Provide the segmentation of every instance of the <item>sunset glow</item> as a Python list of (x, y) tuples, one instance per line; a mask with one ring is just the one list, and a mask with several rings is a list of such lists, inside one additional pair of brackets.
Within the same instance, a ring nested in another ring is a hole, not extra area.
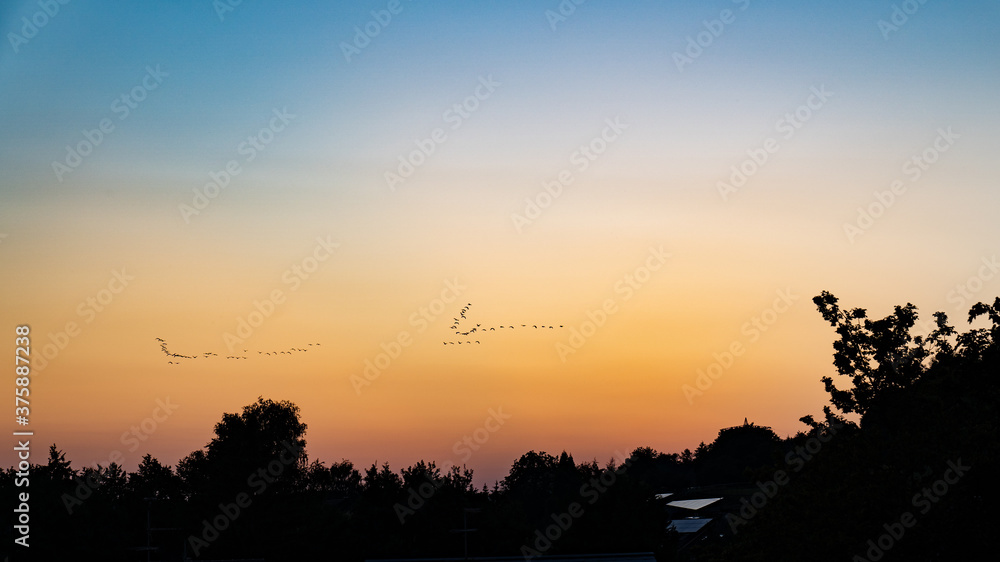
[[(0, 50), (0, 273), (5, 331), (25, 323), (32, 331), (31, 423), (38, 457), (54, 442), (76, 466), (107, 464), (117, 452), (128, 471), (148, 452), (170, 466), (208, 442), (220, 417), (264, 397), (299, 405), (310, 459), (406, 467), (422, 459), (469, 466), (478, 486), (494, 484), (529, 449), (604, 461), (640, 446), (679, 453), (748, 418), (784, 437), (804, 429), (800, 416), (819, 413), (829, 399), (819, 378), (831, 375), (833, 331), (810, 300), (825, 289), (879, 317), (910, 301), (927, 317), (939, 309), (963, 326), (971, 304), (1000, 294), (995, 156), (999, 149), (996, 3), (927, 2), (895, 30), (887, 29), (892, 3), (587, 3), (559, 17), (559, 2), (394, 2), (315, 2), (293, 10), (277, 2), (245, 2), (219, 14), (211, 3), (68, 3), (30, 38)], [(13, 1), (0, 7), (2, 30), (21, 36), (38, 3)], [(17, 463), (7, 446), (3, 466)]]

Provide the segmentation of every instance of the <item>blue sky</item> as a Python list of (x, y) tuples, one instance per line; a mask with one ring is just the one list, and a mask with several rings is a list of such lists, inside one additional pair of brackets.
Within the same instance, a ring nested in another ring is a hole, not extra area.
[[(684, 402), (679, 386), (783, 287), (796, 286), (806, 298), (828, 289), (853, 305), (885, 311), (908, 301), (961, 318), (947, 295), (998, 250), (995, 155), (999, 146), (997, 2), (583, 2), (553, 28), (548, 15), (568, 2), (402, 2), (387, 25), (371, 23), (389, 1), (287, 3), (246, 0), (220, 17), (209, 0), (131, 3), (70, 1), (49, 18), (36, 0), (0, 5), (0, 234), (0, 284), (15, 316), (33, 318), (40, 332), (57, 331), (114, 268), (125, 264), (143, 280), (51, 367), (49, 397), (64, 410), (51, 418), (53, 437), (78, 457), (107, 458), (106, 435), (131, 422), (128, 413), (104, 416), (73, 433), (61, 428), (93, 407), (75, 401), (91, 376), (106, 387), (137, 371), (154, 373), (134, 392), (151, 400), (170, 391), (186, 400), (185, 418), (149, 444), (167, 463), (196, 448), (224, 409), (234, 411), (266, 390), (303, 405), (323, 458), (367, 458), (384, 449), (404, 464), (468, 428), (502, 396), (518, 415), (552, 431), (510, 433), (479, 465), (498, 473), (528, 447), (580, 448), (585, 457), (648, 444), (667, 450), (691, 445), (744, 416), (794, 432), (807, 401), (818, 412), (831, 337), (807, 302), (767, 341), (696, 409)], [(348, 378), (437, 291), (442, 279), (460, 276), (491, 313), (536, 309), (575, 323), (655, 245), (669, 246), (677, 263), (582, 352), (583, 361), (565, 368), (545, 341), (461, 362), (425, 341), (365, 403), (355, 399)], [(143, 344), (168, 327), (194, 345), (219, 346), (222, 331), (324, 235), (342, 240), (342, 252), (275, 318), (263, 340), (322, 330), (345, 344), (277, 386), (266, 368), (243, 373), (165, 373)], [(560, 376), (577, 376), (581, 407), (607, 416), (584, 421), (580, 411), (553, 415), (530, 397), (567, 386)], [(512, 217), (566, 169), (574, 180), (540, 218), (519, 232)], [(403, 420), (426, 437), (415, 441), (386, 421), (366, 440), (338, 441), (343, 420), (374, 415)], [(852, 241), (843, 228), (898, 179), (907, 187), (871, 228)], [(781, 145), (732, 197), (723, 201), (717, 186), (770, 138)], [(448, 136), (395, 192), (385, 176), (438, 128)], [(185, 218), (180, 208), (233, 160), (241, 171), (200, 214)], [(106, 119), (115, 128), (60, 180), (52, 168)], [(601, 136), (610, 119), (627, 127), (585, 171), (577, 168), (572, 155)], [(778, 128), (787, 114), (802, 111), (817, 90), (832, 92), (788, 138)], [(906, 176), (906, 162), (938, 143), (947, 148), (916, 182)], [(613, 401), (594, 370), (628, 365)], [(488, 370), (489, 393), (453, 383), (471, 368)], [(380, 31), (347, 60), (341, 47), (367, 26)], [(878, 22), (919, 4), (898, 29), (883, 34)], [(702, 50), (679, 70), (674, 57), (702, 34)], [(262, 133), (270, 140), (251, 162), (240, 147)], [(476, 107), (453, 129), (447, 113), (465, 102)], [(110, 364), (103, 360), (131, 336), (144, 338)], [(46, 23), (22, 43), (23, 18)], [(133, 91), (144, 97), (123, 115), (120, 97)], [(983, 280), (980, 296), (1000, 292), (999, 278)], [(220, 385), (205, 397), (195, 389), (206, 376)], [(602, 437), (574, 440), (572, 428), (584, 426)], [(405, 377), (427, 377), (427, 388), (404, 385)], [(941, 130), (958, 134), (952, 145), (937, 140)], [(290, 116), (278, 131), (272, 128), (276, 113)], [(543, 380), (541, 389), (522, 380), (526, 373)], [(653, 427), (684, 428), (662, 436)]]

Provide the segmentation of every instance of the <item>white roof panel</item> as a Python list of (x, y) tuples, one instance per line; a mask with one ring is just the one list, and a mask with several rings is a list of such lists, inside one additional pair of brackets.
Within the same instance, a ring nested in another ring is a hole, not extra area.
[(679, 500), (672, 501), (667, 504), (669, 506), (693, 510), (697, 510), (712, 504), (722, 499), (723, 498), (700, 498), (702, 499)]

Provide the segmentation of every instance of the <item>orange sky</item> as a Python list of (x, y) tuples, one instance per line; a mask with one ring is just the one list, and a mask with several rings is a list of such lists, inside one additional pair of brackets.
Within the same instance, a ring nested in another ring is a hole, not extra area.
[[(823, 289), (880, 317), (911, 301), (925, 317), (944, 309), (960, 327), (969, 305), (1000, 293), (996, 239), (997, 74), (981, 72), (995, 63), (994, 3), (969, 9), (927, 4), (908, 25), (885, 37), (876, 24), (887, 10), (871, 4), (800, 8), (736, 3), (737, 20), (690, 64), (678, 69), (674, 57), (720, 8), (639, 1), (624, 7), (586, 3), (566, 22), (552, 26), (541, 8), (526, 5), (410, 4), (369, 46), (347, 58), (340, 46), (371, 18), (366, 4), (317, 3), (306, 16), (277, 5), (244, 4), (226, 17), (175, 7), (67, 9), (29, 41), (0, 55), (0, 290), (5, 331), (30, 324), (35, 363), (30, 389), (35, 461), (55, 442), (77, 468), (122, 454), (130, 471), (145, 452), (170, 465), (209, 442), (215, 422), (262, 396), (300, 405), (311, 459), (406, 467), (421, 459), (468, 463), (480, 484), (503, 477), (516, 457), (532, 449), (603, 461), (642, 445), (678, 453), (747, 418), (789, 436), (828, 402), (820, 378), (832, 374), (833, 332), (810, 302)], [(457, 343), (450, 322), (469, 303), (468, 323), (516, 325)], [(383, 371), (359, 387), (363, 371), (403, 334), (407, 342)], [(0, 6), (0, 21), (20, 21), (38, 8), (30, 1)], [(195, 360), (170, 365), (156, 338)], [(226, 346), (242, 320), (256, 324), (240, 346)], [(484, 430), (491, 410), (509, 415), (495, 431)], [(156, 401), (178, 405), (165, 419)], [(386, 173), (406, 174), (391, 190)], [(95, 136), (105, 118), (115, 130)], [(462, 439), (482, 436), (473, 452)]]

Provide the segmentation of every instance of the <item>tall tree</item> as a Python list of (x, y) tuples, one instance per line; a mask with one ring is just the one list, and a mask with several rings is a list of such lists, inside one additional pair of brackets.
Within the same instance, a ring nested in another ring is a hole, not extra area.
[(184, 479), (189, 493), (202, 493), (210, 490), (212, 495), (231, 496), (239, 492), (270, 493), (293, 490), (303, 479), (307, 468), (304, 436), (307, 426), (299, 420), (299, 407), (288, 401), (278, 402), (260, 397), (257, 401), (244, 407), (241, 413), (225, 413), (214, 429), (216, 435), (207, 445), (204, 452), (196, 451), (178, 463), (178, 472)]
[(915, 305), (896, 306), (894, 313), (880, 320), (869, 319), (864, 308), (844, 310), (839, 307), (837, 298), (828, 292), (824, 291), (812, 299), (825, 320), (835, 327), (839, 338), (834, 344), (834, 363), (839, 374), (850, 378), (853, 388), (846, 390), (837, 387), (831, 377), (826, 376), (821, 379), (830, 395), (832, 404), (844, 414), (855, 413), (863, 416), (880, 401), (913, 383), (924, 371), (923, 361), (929, 356), (927, 349), (912, 337), (909, 330), (913, 327), (918, 316)]

